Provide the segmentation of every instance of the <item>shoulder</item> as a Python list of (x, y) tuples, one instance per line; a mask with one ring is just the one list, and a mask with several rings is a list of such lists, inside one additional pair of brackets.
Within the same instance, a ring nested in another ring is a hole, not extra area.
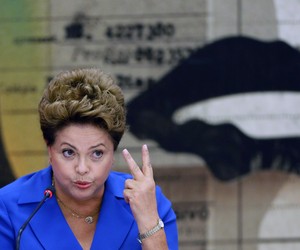
[(111, 179), (122, 181), (123, 179), (123, 181), (130, 178), (131, 179), (132, 179), (132, 175), (128, 174), (128, 173), (113, 171), (111, 171), (109, 175), (109, 178), (113, 178)]
[(2, 196), (6, 194), (14, 193), (19, 192), (21, 191), (24, 184), (25, 183), (32, 178), (33, 175), (35, 175), (35, 173), (30, 173), (30, 174), (23, 176), (17, 179), (9, 184), (8, 184), (0, 189), (0, 196)]
[(133, 178), (130, 174), (121, 172), (111, 171), (106, 182), (107, 184), (107, 186), (113, 185), (115, 187), (120, 188), (124, 188), (125, 181), (128, 179), (132, 179)]
[(132, 177), (130, 174), (121, 172), (111, 171), (107, 179), (106, 184), (106, 189), (112, 193), (117, 197), (123, 198), (123, 192), (125, 184), (125, 181), (128, 179), (132, 179)]
[(8, 198), (19, 197), (23, 194), (26, 196), (28, 195), (35, 194), (37, 190), (38, 192), (40, 191), (39, 186), (42, 190), (43, 189), (45, 185), (49, 185), (50, 182), (51, 184), (51, 168), (49, 167), (39, 171), (28, 174), (23, 176), (19, 178), (7, 185), (1, 188), (0, 189), (0, 199), (4, 199)]

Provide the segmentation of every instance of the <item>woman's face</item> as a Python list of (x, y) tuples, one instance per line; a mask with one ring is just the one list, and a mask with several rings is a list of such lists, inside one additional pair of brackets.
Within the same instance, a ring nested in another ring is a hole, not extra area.
[(85, 201), (91, 199), (97, 199), (102, 197), (104, 190), (104, 184), (112, 167), (114, 159), (114, 149), (112, 141), (109, 135), (105, 130), (90, 124), (86, 124), (82, 125), (78, 124), (71, 124), (61, 130), (57, 133), (55, 141), (53, 145), (48, 147), (49, 158), (52, 165), (56, 191), (59, 197), (74, 199), (78, 201)]

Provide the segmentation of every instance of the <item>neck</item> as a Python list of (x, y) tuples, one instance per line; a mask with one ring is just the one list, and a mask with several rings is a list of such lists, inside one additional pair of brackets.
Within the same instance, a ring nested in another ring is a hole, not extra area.
[(101, 198), (93, 198), (88, 200), (80, 201), (82, 200), (77, 200), (68, 196), (67, 196), (60, 192), (56, 192), (57, 199), (60, 204), (61, 205), (68, 209), (73, 211), (74, 212), (79, 215), (86, 216), (91, 216), (97, 214), (100, 210), (102, 200), (102, 196)]

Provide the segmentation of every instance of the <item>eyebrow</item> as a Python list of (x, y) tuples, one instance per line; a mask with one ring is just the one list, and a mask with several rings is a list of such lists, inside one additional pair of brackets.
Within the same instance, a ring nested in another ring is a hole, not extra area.
[[(104, 146), (106, 148), (105, 144), (101, 143), (98, 144), (90, 147), (89, 149), (93, 149), (99, 147), (100, 146)], [(71, 144), (66, 142), (63, 142), (59, 145), (62, 146), (65, 144), (71, 147), (72, 147), (72, 148), (77, 150), (77, 148)]]

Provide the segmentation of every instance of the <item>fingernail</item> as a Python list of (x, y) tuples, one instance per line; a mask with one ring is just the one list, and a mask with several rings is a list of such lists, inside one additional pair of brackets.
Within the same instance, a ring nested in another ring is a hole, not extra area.
[(147, 144), (144, 144), (143, 147), (145, 150), (148, 150), (148, 148)]

